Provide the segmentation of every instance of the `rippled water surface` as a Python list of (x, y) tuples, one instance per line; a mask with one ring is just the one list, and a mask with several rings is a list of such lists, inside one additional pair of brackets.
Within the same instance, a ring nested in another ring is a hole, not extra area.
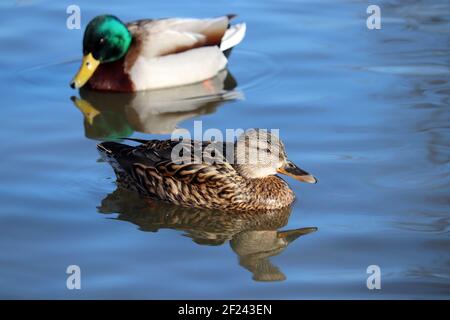
[[(183, 16), (205, 17), (238, 12), (240, 21), (247, 21), (247, 39), (231, 54), (229, 68), (207, 88), (193, 86), (174, 90), (115, 96), (69, 89), (68, 83), (77, 68), (81, 54), (82, 30), (66, 29), (66, 9), (73, 1), (6, 0), (1, 3), (0, 51), (2, 164), (0, 168), (0, 298), (260, 298), (283, 299), (314, 298), (450, 298), (449, 222), (450, 98), (450, 6), (447, 1), (379, 1), (382, 13), (382, 30), (366, 29), (366, 1), (212, 1), (166, 1), (156, 4), (146, 1), (111, 2), (75, 1), (81, 7), (83, 28), (93, 16), (108, 12), (127, 20), (150, 17)], [(99, 140), (128, 136), (144, 138), (167, 138), (174, 127), (193, 129), (193, 120), (202, 120), (203, 128), (279, 128), (290, 158), (320, 179), (317, 185), (305, 185), (288, 179), (298, 198), (292, 207), (271, 216), (229, 215), (148, 203), (130, 193), (116, 190), (114, 174), (109, 166), (100, 160), (95, 147)], [(66, 290), (67, 265), (79, 265), (82, 272), (82, 290)], [(374, 264), (381, 267), (381, 290), (366, 289), (367, 267)]]

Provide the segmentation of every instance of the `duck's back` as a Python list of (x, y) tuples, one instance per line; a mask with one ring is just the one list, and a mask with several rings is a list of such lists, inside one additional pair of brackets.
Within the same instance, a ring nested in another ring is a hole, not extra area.
[(183, 52), (188, 50), (205, 46), (220, 46), (223, 37), (229, 26), (229, 16), (207, 19), (174, 18), (151, 20), (141, 20), (129, 23), (127, 26), (133, 36), (141, 40), (145, 40), (141, 48), (141, 55), (149, 59), (173, 54)]
[(231, 208), (241, 201), (242, 196), (239, 189), (243, 179), (228, 162), (213, 163), (205, 159), (197, 161), (203, 157), (194, 149), (198, 147), (203, 151), (208, 144), (190, 141), (150, 140), (138, 146), (133, 146), (112, 142), (101, 143), (98, 147), (104, 157), (113, 167), (117, 177), (117, 182), (120, 187), (135, 190), (144, 195), (184, 206), (199, 207), (215, 209), (222, 209)]

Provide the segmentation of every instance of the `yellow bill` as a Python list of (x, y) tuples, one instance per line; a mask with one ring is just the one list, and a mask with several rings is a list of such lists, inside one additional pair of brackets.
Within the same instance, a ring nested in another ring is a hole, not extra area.
[(71, 82), (70, 86), (75, 89), (81, 88), (91, 77), (101, 62), (97, 60), (92, 56), (91, 52), (83, 57), (82, 63), (78, 72), (75, 76)]

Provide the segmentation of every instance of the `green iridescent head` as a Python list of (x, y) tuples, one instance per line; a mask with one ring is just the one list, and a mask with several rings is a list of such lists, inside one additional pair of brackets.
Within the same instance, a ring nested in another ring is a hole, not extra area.
[(103, 15), (97, 17), (90, 21), (85, 30), (83, 41), (83, 58), (81, 66), (78, 72), (73, 79), (70, 84), (72, 88), (80, 88), (91, 78), (98, 66), (102, 63), (113, 62), (118, 60), (125, 56), (128, 51), (132, 41), (132, 37), (125, 24), (120, 21), (117, 17), (110, 15)]
[(87, 26), (84, 34), (83, 45), (83, 54), (87, 56), (90, 52), (94, 58), (102, 63), (116, 61), (123, 57), (127, 52), (132, 41), (132, 37), (126, 26), (117, 17), (110, 15), (103, 15), (95, 17)]

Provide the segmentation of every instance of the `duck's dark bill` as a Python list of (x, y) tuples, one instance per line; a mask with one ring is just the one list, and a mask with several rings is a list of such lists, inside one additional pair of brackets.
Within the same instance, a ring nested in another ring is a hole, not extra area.
[(287, 175), (292, 177), (297, 180), (308, 183), (313, 183), (313, 184), (317, 183), (317, 179), (313, 176), (311, 175), (307, 172), (298, 167), (293, 163), (291, 161), (287, 161), (284, 166), (278, 169), (278, 173)]

